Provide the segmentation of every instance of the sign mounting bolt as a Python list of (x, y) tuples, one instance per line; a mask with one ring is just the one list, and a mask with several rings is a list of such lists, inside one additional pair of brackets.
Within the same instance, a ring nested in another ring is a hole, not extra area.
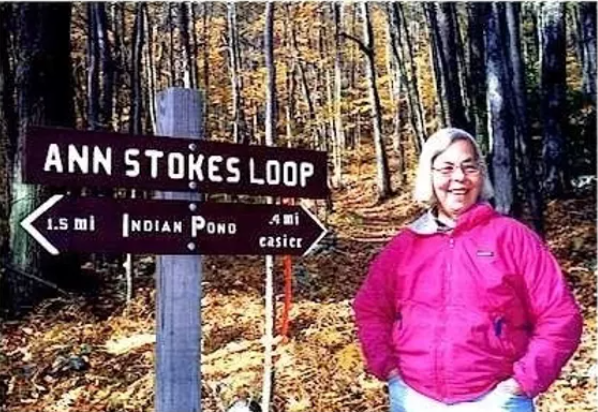
[(197, 209), (197, 205), (195, 203), (191, 203), (190, 205), (189, 203), (189, 207), (190, 211), (195, 212)]
[(196, 246), (195, 243), (191, 242), (187, 244), (187, 248), (191, 251), (195, 250)]
[(198, 146), (194, 143), (191, 143), (192, 144), (189, 144), (188, 148), (190, 149), (188, 150), (195, 151), (197, 147)]
[(191, 182), (189, 182), (189, 188), (192, 189), (196, 189), (197, 187), (197, 183), (193, 181)]

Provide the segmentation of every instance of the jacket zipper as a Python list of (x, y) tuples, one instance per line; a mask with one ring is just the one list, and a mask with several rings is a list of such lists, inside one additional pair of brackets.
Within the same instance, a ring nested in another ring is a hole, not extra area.
[(447, 267), (442, 282), (442, 294), (443, 304), (442, 302), (441, 324), (439, 334), (437, 353), (437, 381), (441, 397), (447, 398), (446, 383), (445, 374), (446, 376), (445, 363), (445, 349), (446, 325), (445, 327), (447, 316), (446, 317), (447, 307), (450, 302), (450, 279), (452, 275), (452, 264), (454, 244), (454, 238), (452, 234), (449, 234), (449, 253)]

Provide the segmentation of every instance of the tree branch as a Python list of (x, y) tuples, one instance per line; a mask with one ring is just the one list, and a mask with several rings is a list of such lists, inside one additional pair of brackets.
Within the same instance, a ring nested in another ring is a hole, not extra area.
[(2, 264), (8, 272), (13, 272), (13, 273), (33, 280), (46, 286), (51, 288), (68, 297), (71, 298), (73, 297), (72, 294), (59, 287), (55, 284), (32, 274), (27, 273), (7, 263)]
[(340, 32), (340, 36), (351, 40), (357, 43), (357, 44), (362, 51), (363, 52), (368, 56), (370, 56), (372, 52), (371, 48), (369, 48), (364, 44), (362, 40), (351, 35), (345, 32)]

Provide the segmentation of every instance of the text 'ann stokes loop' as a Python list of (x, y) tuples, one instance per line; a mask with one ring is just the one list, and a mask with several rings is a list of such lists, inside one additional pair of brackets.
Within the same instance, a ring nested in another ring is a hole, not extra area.
[(26, 135), (26, 159), (23, 178), (26, 183), (38, 183), (67, 186), (119, 187), (152, 190), (185, 191), (256, 194), (290, 197), (321, 198), (328, 195), (326, 153), (319, 151), (281, 148), (202, 141), (190, 144), (188, 139), (131, 136), (117, 133), (80, 131), (51, 128), (31, 128)]

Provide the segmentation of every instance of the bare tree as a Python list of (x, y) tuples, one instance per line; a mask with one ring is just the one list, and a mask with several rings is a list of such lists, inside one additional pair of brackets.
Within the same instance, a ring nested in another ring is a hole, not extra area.
[(80, 265), (76, 255), (64, 254), (55, 258), (41, 253), (36, 241), (22, 232), (20, 222), (34, 210), (43, 200), (48, 191), (37, 186), (22, 184), (21, 177), (24, 154), (24, 137), (29, 125), (50, 125), (68, 127), (74, 125), (73, 90), (71, 81), (70, 32), (71, 4), (67, 3), (23, 3), (15, 5), (16, 15), (15, 28), (16, 32), (18, 56), (15, 83), (17, 116), (19, 124), (18, 140), (16, 142), (12, 176), (12, 207), (10, 213), (10, 267), (13, 273), (25, 274), (32, 277), (14, 276), (9, 293), (15, 311), (25, 306), (30, 306), (40, 294), (41, 289), (28, 280), (34, 277), (48, 278), (58, 272), (63, 280), (69, 277), (77, 276)]
[(286, 138), (287, 144), (290, 147), (295, 134), (296, 122), (296, 96), (297, 83), (296, 76), (296, 64), (295, 59), (293, 56), (292, 31), (293, 23), (290, 3), (286, 3), (284, 8), (285, 12), (284, 19), (285, 17), (285, 42), (287, 57), (285, 66), (286, 74), (286, 81), (287, 95), (285, 111)]
[(94, 3), (87, 3), (88, 29), (88, 35), (87, 39), (88, 47), (88, 72), (87, 76), (88, 118), (88, 125), (91, 130), (95, 130), (99, 128), (99, 68), (99, 59), (97, 33), (97, 22)]
[(100, 104), (99, 109), (99, 118), (102, 128), (106, 128), (110, 129), (110, 125), (112, 120), (113, 104), (113, 67), (111, 45), (109, 40), (106, 7), (105, 3), (93, 3), (93, 8), (95, 16), (95, 23), (97, 46), (97, 55), (99, 59), (99, 65), (101, 72)]
[(500, 22), (504, 21), (504, 4), (493, 3), (487, 15), (486, 24), (485, 46), (486, 50), (486, 78), (488, 111), (490, 120), (488, 124), (489, 132), (493, 142), (492, 150), (491, 173), (494, 179), (495, 193), (495, 206), (498, 211), (505, 214), (511, 214), (513, 209), (515, 191), (514, 190), (514, 143), (512, 126), (508, 102), (509, 91), (508, 86), (508, 69), (505, 64), (506, 58), (501, 40), (505, 37), (504, 25)]
[(120, 131), (125, 128), (122, 124), (123, 115), (125, 110), (126, 98), (125, 100), (126, 91), (125, 93), (126, 73), (128, 72), (127, 53), (125, 41), (125, 3), (114, 2), (111, 7), (112, 21), (112, 30), (114, 38), (114, 53), (113, 60), (114, 66), (112, 83), (115, 90), (119, 92), (113, 94), (113, 108), (115, 117), (116, 129)]
[(541, 72), (543, 135), (543, 158), (545, 167), (544, 174), (544, 189), (547, 197), (556, 197), (562, 195), (567, 187), (565, 137), (564, 133), (566, 108), (566, 50), (564, 16), (564, 3), (558, 3), (546, 2), (541, 5), (541, 31), (542, 35)]
[(372, 123), (376, 153), (377, 179), (378, 196), (379, 200), (383, 200), (392, 194), (392, 190), (390, 180), (388, 162), (382, 135), (382, 111), (377, 83), (377, 73), (375, 65), (375, 53), (373, 31), (370, 15), (369, 6), (366, 2), (360, 3), (363, 22), (364, 42), (362, 49), (367, 57), (366, 70), (369, 83), (371, 111), (372, 111)]
[[(11, 185), (14, 155), (18, 137), (18, 128), (14, 97), (15, 89), (13, 68), (11, 67), (10, 56), (11, 43), (10, 39), (13, 4), (3, 2), (0, 6), (0, 157), (0, 184), (0, 193), (4, 194), (0, 207), (0, 221), (8, 221), (11, 202)], [(0, 256), (8, 256), (9, 239), (3, 229), (0, 234)], [(7, 230), (9, 228), (1, 228)]]
[(132, 88), (129, 132), (133, 134), (139, 134), (142, 130), (142, 86), (141, 73), (142, 52), (144, 41), (144, 15), (146, 4), (141, 2), (136, 4), (135, 21), (133, 31), (131, 73), (131, 90)]
[(249, 143), (246, 131), (243, 98), (242, 91), (243, 87), (242, 83), (241, 62), (239, 39), (236, 14), (236, 2), (229, 2), (227, 5), (228, 11), (227, 16), (229, 69), (231, 78), (232, 100), (233, 119), (232, 123), (233, 133), (233, 141), (237, 143)]
[(399, 41), (399, 50), (404, 49), (406, 52), (403, 59), (410, 69), (405, 72), (409, 73), (407, 87), (410, 106), (410, 117), (414, 117), (413, 121), (414, 125), (413, 127), (417, 136), (414, 136), (414, 143), (418, 153), (419, 153), (426, 137), (425, 116), (425, 112), (419, 90), (419, 82), (416, 68), (413, 43), (408, 25), (408, 21), (406, 18), (403, 4), (395, 2), (393, 5), (393, 11), (397, 24), (400, 29), (402, 34), (397, 37)]
[[(399, 186), (403, 186), (405, 179), (405, 157), (401, 129), (401, 114), (402, 110), (401, 95), (402, 90), (408, 82), (405, 68), (403, 48), (401, 37), (398, 27), (400, 23), (398, 9), (396, 8), (397, 4), (387, 3), (388, 31), (390, 54), (388, 59), (390, 63), (389, 74), (392, 80), (392, 85), (391, 94), (393, 98), (393, 145), (398, 157), (399, 163), (397, 174), (399, 178), (398, 182)], [(410, 114), (415, 114), (410, 117), (412, 128), (416, 131), (417, 124), (415, 124), (416, 114), (412, 112), (412, 105), (411, 96), (408, 96)]]
[(585, 93), (592, 102), (596, 105), (596, 72), (597, 68), (596, 63), (596, 28), (597, 6), (596, 2), (578, 2), (580, 18), (579, 26), (581, 27), (581, 36), (580, 40), (582, 44), (582, 86)]
[(456, 54), (457, 46), (455, 42), (457, 36), (455, 20), (453, 20), (454, 12), (454, 3), (426, 3), (425, 6), (428, 10), (428, 22), (433, 40), (434, 47), (432, 52), (437, 54), (437, 65), (438, 72), (436, 78), (437, 84), (437, 90), (441, 91), (439, 98), (446, 117), (446, 124), (457, 127), (468, 129), (468, 123), (466, 118), (459, 78), (459, 68)]
[(472, 130), (481, 146), (484, 153), (488, 153), (490, 149), (488, 141), (487, 130), (486, 100), (485, 63), (484, 30), (484, 24), (489, 4), (472, 2), (466, 4), (468, 19), (468, 42), (469, 52), (468, 57), (469, 75), (471, 87), (470, 103), (472, 114), (469, 119), (473, 122)]
[(378, 200), (381, 201), (392, 195), (387, 157), (382, 136), (382, 112), (378, 90), (377, 81), (377, 73), (375, 65), (375, 54), (373, 33), (368, 2), (359, 3), (363, 25), (363, 41), (347, 33), (343, 33), (344, 36), (356, 42), (366, 57), (366, 70), (369, 86), (370, 104), (372, 116), (372, 127), (373, 131), (376, 156), (377, 184)]
[[(274, 4), (267, 1), (265, 9), (265, 21), (264, 40), (265, 64), (267, 76), (266, 87), (266, 118), (265, 123), (266, 145), (273, 146), (276, 144), (276, 125), (277, 121), (276, 94), (276, 68), (274, 58), (273, 36), (274, 26)], [(270, 405), (272, 393), (272, 377), (273, 373), (272, 364), (274, 318), (275, 314), (274, 301), (274, 287), (273, 268), (274, 264), (272, 255), (266, 255), (266, 278), (265, 295), (266, 311), (264, 342), (265, 347), (264, 362), (264, 373), (261, 409), (266, 412), (270, 411)]]
[(334, 183), (339, 187), (343, 187), (342, 166), (342, 154), (346, 146), (346, 141), (342, 114), (341, 103), (343, 97), (342, 92), (342, 55), (343, 39), (341, 35), (343, 18), (343, 4), (336, 2), (331, 5), (333, 14), (335, 34), (334, 37), (334, 50), (335, 54), (334, 65), (334, 117), (335, 139), (334, 147), (336, 150), (334, 158)]
[(189, 33), (189, 16), (188, 5), (185, 1), (178, 4), (177, 21), (180, 39), (180, 43), (181, 57), (177, 59), (181, 66), (181, 73), (184, 87), (191, 88), (195, 88), (195, 81), (196, 75), (194, 69), (195, 65), (193, 59), (190, 36)]
[[(507, 83), (511, 86), (511, 100), (512, 116), (516, 146), (520, 163), (519, 174), (520, 180), (524, 186), (525, 196), (529, 204), (534, 228), (542, 236), (544, 232), (543, 223), (542, 198), (534, 171), (531, 150), (531, 140), (529, 136), (527, 108), (526, 83), (521, 50), (520, 21), (520, 5), (516, 3), (506, 3), (505, 6), (508, 37), (508, 55), (506, 61), (510, 69), (508, 75), (511, 81)], [(517, 214), (521, 210), (516, 210)]]

